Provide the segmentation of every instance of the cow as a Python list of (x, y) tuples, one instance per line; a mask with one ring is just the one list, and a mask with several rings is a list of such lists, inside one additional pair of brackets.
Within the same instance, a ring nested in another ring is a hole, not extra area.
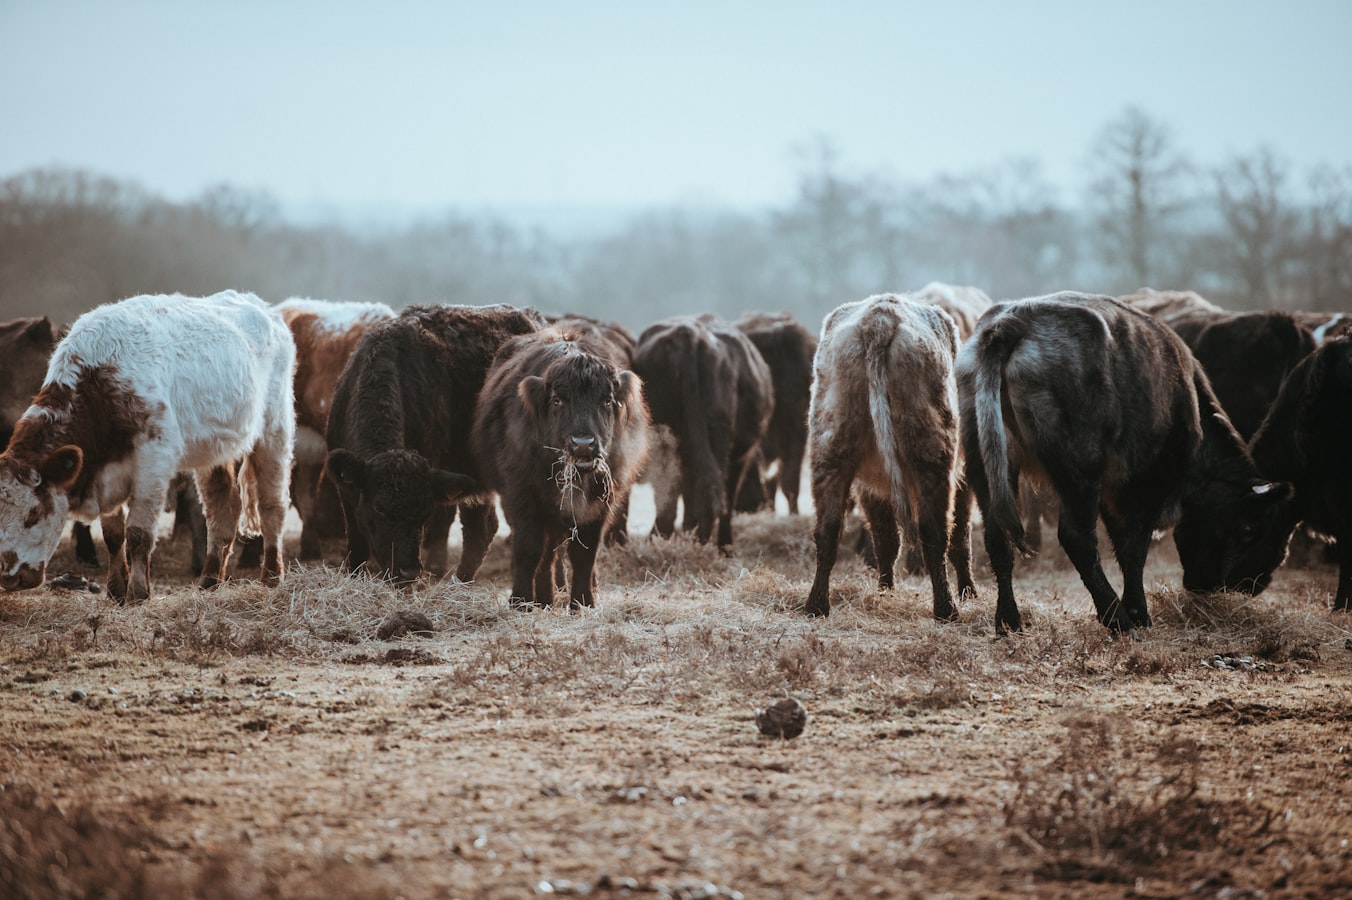
[[(899, 551), (898, 524), (905, 534), (908, 545), (919, 545), (932, 588), (934, 617), (949, 621), (957, 618), (946, 570), (958, 476), (957, 401), (953, 367), (957, 346), (956, 326), (950, 316), (939, 308), (895, 294), (882, 294), (839, 306), (825, 317), (815, 361), (809, 422), (812, 495), (815, 507), (816, 571), (804, 610), (811, 616), (826, 616), (830, 613), (829, 579), (836, 560), (843, 519), (853, 486), (868, 527), (877, 558), (880, 590), (893, 588), (893, 566)], [(972, 591), (970, 562), (956, 562), (963, 592)]]
[[(1265, 481), (1217, 400), (1205, 374), (1180, 337), (1158, 320), (1110, 297), (1067, 292), (992, 306), (959, 354), (957, 366), (961, 430), (968, 476), (985, 520), (985, 541), (998, 587), (996, 633), (1023, 629), (1012, 586), (1013, 549), (1028, 554), (1016, 502), (1021, 475), (1047, 482), (1060, 499), (1059, 540), (1093, 598), (1099, 621), (1115, 633), (1150, 625), (1142, 573), (1154, 530), (1172, 525), (1187, 591), (1262, 590), (1285, 550), (1285, 536), (1278, 533), (1292, 494), (1290, 484)], [(1107, 580), (1099, 560), (1096, 523), (1102, 516), (1124, 577), (1121, 599)]]
[(1218, 400), (1242, 438), (1247, 440), (1256, 432), (1287, 374), (1319, 344), (1310, 328), (1305, 327), (1291, 312), (1270, 310), (1253, 312), (1198, 313), (1173, 317), (1167, 324), (1184, 340), (1204, 369)]
[(1291, 313), (1300, 325), (1309, 330), (1317, 346), (1321, 346), (1326, 342), (1352, 333), (1352, 314), (1344, 313), (1298, 312)]
[(100, 515), (112, 557), (107, 593), (120, 602), (140, 602), (149, 597), (149, 561), (168, 486), (176, 471), (193, 470), (207, 516), (207, 557), (199, 585), (210, 588), (231, 575), (230, 557), (243, 508), (261, 528), (264, 540), (261, 579), (271, 586), (282, 578), (281, 538), (294, 432), (291, 379), (295, 361), (294, 342), (280, 316), (255, 296), (227, 291), (203, 298), (174, 295), (144, 295), (97, 307), (78, 318), (53, 352), (42, 387), (16, 425), (9, 447), (0, 457), (0, 587), (10, 591), (40, 586), (69, 514), (87, 522)]
[(321, 557), (320, 538), (342, 533), (342, 517), (332, 483), (321, 477), (328, 450), (325, 441), (330, 406), (340, 376), (360, 337), (374, 325), (395, 318), (395, 312), (384, 303), (326, 301), (293, 297), (276, 305), (296, 341), (297, 361), (294, 385), (296, 416), (295, 470), (292, 483), (293, 501), (302, 522), (299, 557), (304, 561)]
[(914, 301), (936, 306), (944, 310), (952, 318), (957, 329), (959, 343), (965, 342), (973, 331), (979, 318), (993, 303), (992, 299), (983, 291), (973, 286), (948, 284), (941, 282), (930, 282), (918, 290), (910, 292), (906, 295)]
[(471, 440), (482, 483), (500, 495), (503, 512), (512, 530), (513, 607), (550, 607), (554, 592), (553, 562), (556, 548), (566, 545), (572, 572), (570, 608), (594, 606), (595, 560), (604, 532), (622, 506), (647, 455), (648, 418), (639, 377), (613, 363), (613, 347), (586, 332), (554, 327), (505, 342), (495, 359), (479, 398)]
[(677, 502), (684, 497), (684, 528), (694, 530), (696, 539), (703, 544), (716, 537), (718, 548), (730, 553), (732, 545), (731, 520), (735, 499), (771, 419), (774, 399), (770, 370), (750, 340), (734, 326), (712, 315), (671, 317), (651, 324), (640, 336), (633, 367), (645, 387), (645, 396), (656, 432), (645, 478), (653, 482), (658, 507), (653, 533), (666, 538), (674, 532)]
[(1329, 340), (1292, 370), (1249, 445), (1254, 461), (1265, 475), (1292, 483), (1295, 501), (1288, 509), (1284, 529), (1289, 535), (1298, 523), (1334, 540), (1340, 568), (1333, 608), (1352, 612), (1352, 475), (1347, 467), (1352, 451), (1352, 335)]
[[(776, 488), (784, 494), (790, 514), (798, 515), (802, 467), (807, 447), (807, 415), (810, 402), (813, 358), (817, 345), (817, 337), (788, 312), (775, 313), (746, 313), (733, 324), (745, 334), (760, 353), (770, 370), (774, 399), (772, 415), (757, 456), (757, 470), (750, 471), (737, 498), (738, 511), (753, 511), (767, 507), (773, 510)], [(771, 466), (778, 468), (774, 475), (768, 475)]]
[(1148, 314), (1166, 324), (1170, 324), (1174, 319), (1199, 315), (1218, 315), (1226, 313), (1225, 309), (1207, 300), (1195, 292), (1184, 290), (1171, 290), (1159, 291), (1146, 286), (1130, 294), (1117, 297), (1122, 302)]
[[(551, 325), (562, 327), (574, 333), (580, 333), (599, 343), (609, 361), (619, 369), (632, 371), (634, 354), (637, 346), (637, 338), (630, 329), (618, 322), (600, 319), (576, 313), (546, 316)], [(628, 540), (629, 495), (625, 495), (620, 501), (611, 523), (605, 533), (606, 543), (623, 546)]]
[[(31, 399), (41, 387), (51, 353), (64, 331), (44, 316), (17, 319), (0, 324), (0, 447), (7, 446), (14, 430), (14, 424), (30, 404)], [(77, 561), (87, 565), (98, 565), (98, 557), (89, 527), (85, 523), (75, 522), (72, 528)]]
[(424, 566), (438, 578), (448, 571), (447, 537), (457, 509), (461, 518), (463, 549), (454, 577), (463, 582), (473, 581), (499, 524), (492, 494), (479, 483), (470, 444), (475, 402), (496, 353), (509, 338), (539, 330), (545, 323), (538, 311), (502, 305), (483, 306), (410, 306), (394, 319), (371, 326), (359, 340), (335, 388), (326, 433), (328, 451), (325, 472), (338, 488), (349, 545), (342, 565), (352, 571), (368, 565), (400, 584), (417, 580)]

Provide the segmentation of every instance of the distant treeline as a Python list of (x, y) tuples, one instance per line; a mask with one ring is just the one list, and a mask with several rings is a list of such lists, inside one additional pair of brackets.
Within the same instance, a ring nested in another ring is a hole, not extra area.
[(99, 303), (147, 292), (211, 293), (227, 287), (252, 291), (273, 302), (292, 296), (382, 301), (398, 308), (410, 303), (510, 303), (612, 318), (637, 328), (668, 314), (710, 310), (732, 316), (751, 309), (791, 311), (813, 327), (837, 304), (881, 291), (915, 289), (932, 280), (975, 285), (999, 300), (1071, 289), (1119, 294), (1142, 287), (1194, 289), (1229, 309), (1352, 310), (1352, 165), (1298, 173), (1263, 148), (1210, 170), (1193, 166), (1173, 145), (1167, 128), (1131, 108), (1105, 126), (1086, 157), (1086, 190), (1068, 206), (1032, 160), (1014, 160), (990, 170), (905, 185), (883, 176), (844, 172), (829, 142), (819, 142), (804, 152), (796, 193), (782, 206), (754, 213), (661, 209), (632, 216), (601, 236), (574, 237), (453, 212), (382, 230), (287, 223), (273, 197), (221, 185), (186, 203), (171, 203), (136, 185), (83, 171), (41, 169), (22, 172), (0, 182), (0, 316), (45, 314), (66, 322)]

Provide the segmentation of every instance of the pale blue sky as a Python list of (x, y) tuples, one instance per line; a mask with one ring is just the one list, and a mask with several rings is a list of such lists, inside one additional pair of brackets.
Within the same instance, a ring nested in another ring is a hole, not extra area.
[(801, 161), (794, 151), (819, 135), (835, 143), (844, 169), (913, 180), (993, 166), (1014, 155), (1039, 158), (1049, 179), (1074, 199), (1090, 142), (1103, 124), (1133, 103), (1171, 128), (1179, 146), (1205, 165), (1269, 145), (1296, 166), (1352, 163), (1352, 0), (1061, 2), (683, 2), (679, 3), (511, 2), (156, 2), (152, 0), (0, 0), (0, 177), (34, 166), (60, 164), (133, 179), (176, 200), (221, 181), (270, 191), (289, 204), (355, 209), (520, 206), (642, 206), (692, 202), (752, 207), (788, 201)]

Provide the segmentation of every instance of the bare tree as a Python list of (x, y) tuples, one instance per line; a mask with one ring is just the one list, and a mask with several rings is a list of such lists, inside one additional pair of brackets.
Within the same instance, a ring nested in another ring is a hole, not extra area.
[(1352, 310), (1352, 165), (1338, 169), (1326, 166), (1315, 169), (1310, 176), (1311, 203), (1302, 232), (1298, 251), (1302, 262), (1304, 307), (1315, 310)]
[(1263, 149), (1249, 156), (1237, 157), (1214, 172), (1218, 207), (1225, 229), (1221, 246), (1223, 255), (1218, 262), (1237, 279), (1246, 304), (1254, 308), (1300, 305), (1283, 290), (1298, 218), (1283, 196), (1287, 166), (1269, 149)]
[(1088, 205), (1096, 227), (1100, 253), (1111, 271), (1116, 269), (1125, 280), (1112, 288), (1135, 288), (1153, 283), (1164, 284), (1175, 261), (1167, 258), (1169, 249), (1177, 246), (1174, 224), (1189, 202), (1189, 182), (1193, 167), (1176, 147), (1168, 127), (1131, 106), (1104, 126), (1092, 147), (1089, 165), (1091, 177)]

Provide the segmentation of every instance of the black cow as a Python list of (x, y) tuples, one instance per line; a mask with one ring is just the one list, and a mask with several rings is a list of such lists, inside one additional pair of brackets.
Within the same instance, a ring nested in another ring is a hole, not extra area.
[(392, 320), (372, 326), (360, 340), (337, 384), (327, 426), (327, 475), (337, 486), (344, 514), (349, 544), (345, 565), (353, 569), (373, 560), (379, 570), (407, 583), (420, 574), (419, 537), (427, 569), (440, 576), (447, 571), (447, 536), (458, 504), (464, 541), (455, 576), (462, 581), (473, 580), (499, 524), (491, 493), (476, 482), (477, 468), (469, 446), (475, 403), (495, 354), (509, 338), (538, 330), (545, 322), (537, 311), (500, 306), (412, 306)]
[[(1280, 532), (1292, 494), (1290, 485), (1265, 482), (1217, 400), (1203, 371), (1180, 338), (1157, 320), (1109, 297), (1065, 293), (993, 306), (957, 358), (961, 428), (968, 475), (984, 516), (986, 544), (998, 585), (996, 632), (1021, 629), (1022, 621), (1012, 590), (1013, 548), (1027, 553), (1016, 503), (1021, 472), (1050, 484), (1060, 498), (1059, 540), (1094, 599), (1099, 620), (1114, 631), (1149, 625), (1142, 572), (1154, 530), (1173, 524), (1186, 589), (1198, 591), (1225, 589), (1261, 591), (1285, 550), (1286, 535)], [(1096, 526), (1101, 514), (1125, 579), (1121, 601), (1100, 567)]]
[[(893, 566), (899, 551), (898, 524), (905, 534), (908, 547), (918, 546), (932, 583), (934, 616), (944, 621), (957, 618), (944, 564), (949, 551), (958, 476), (957, 400), (953, 366), (958, 341), (953, 319), (939, 308), (890, 293), (842, 305), (826, 317), (815, 362), (810, 416), (812, 489), (815, 508), (816, 571), (806, 607), (808, 615), (829, 615), (829, 579), (836, 560), (841, 529), (852, 485), (865, 516), (876, 555), (880, 589), (893, 587)], [(952, 536), (961, 591), (972, 592), (966, 516), (962, 516), (961, 533)]]
[(693, 528), (698, 541), (707, 543), (716, 531), (719, 548), (730, 550), (732, 542), (731, 518), (734, 500), (768, 426), (773, 408), (773, 390), (769, 368), (749, 339), (736, 328), (714, 316), (677, 316), (654, 323), (641, 334), (633, 368), (642, 379), (656, 434), (645, 479), (653, 481), (658, 505), (654, 533), (665, 537), (673, 534), (678, 499), (685, 498), (684, 528)]
[(1352, 457), (1352, 336), (1328, 341), (1293, 369), (1249, 446), (1255, 462), (1266, 475), (1293, 483), (1296, 501), (1288, 508), (1287, 533), (1299, 523), (1335, 540), (1340, 569), (1334, 608), (1352, 612), (1352, 470), (1348, 470)]
[(1187, 344), (1205, 371), (1217, 398), (1242, 438), (1249, 439), (1258, 428), (1288, 373), (1318, 345), (1313, 332), (1288, 311), (1261, 311), (1241, 313), (1202, 313), (1173, 318), (1167, 323)]
[[(802, 469), (807, 443), (807, 416), (810, 403), (813, 359), (817, 346), (817, 337), (787, 312), (775, 314), (745, 313), (735, 324), (753, 343), (769, 367), (774, 395), (773, 412), (757, 456), (758, 478), (756, 471), (749, 472), (738, 495), (736, 508), (740, 511), (753, 511), (765, 508), (773, 509), (776, 488), (784, 494), (790, 513), (797, 516)], [(777, 463), (777, 474), (768, 475), (769, 468)]]
[(512, 530), (513, 583), (512, 605), (549, 607), (555, 590), (551, 564), (556, 548), (566, 544), (572, 570), (571, 607), (594, 606), (595, 584), (594, 565), (602, 534), (626, 500), (647, 452), (648, 421), (639, 378), (611, 361), (612, 348), (585, 333), (558, 327), (513, 339), (502, 347), (489, 373), (478, 404), (471, 441), (484, 485), (500, 494), (503, 510)]

